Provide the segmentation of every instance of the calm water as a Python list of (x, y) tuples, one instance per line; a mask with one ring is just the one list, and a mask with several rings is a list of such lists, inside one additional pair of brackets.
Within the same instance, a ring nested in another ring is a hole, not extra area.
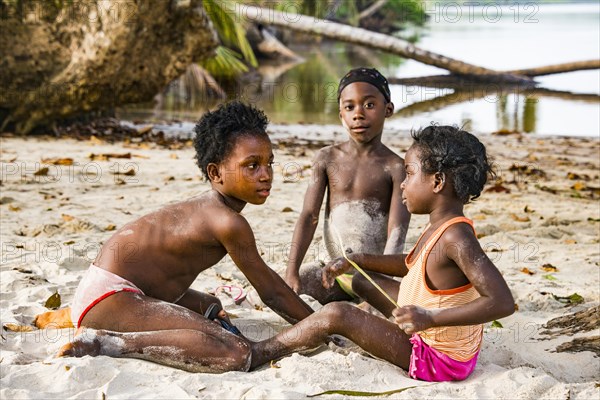
[[(498, 70), (518, 69), (566, 62), (600, 58), (600, 3), (537, 5), (526, 3), (481, 7), (467, 6), (457, 7), (455, 3), (427, 2), (427, 9), (431, 17), (426, 27), (418, 31), (417, 45), (425, 49), (478, 65)], [(412, 86), (392, 85), (391, 90), (397, 113), (386, 122), (387, 127), (409, 129), (427, 125), (432, 122), (463, 125), (476, 132), (489, 132), (504, 129), (535, 133), (600, 137), (600, 71), (595, 70), (562, 74), (538, 78), (541, 87), (548, 90), (543, 93), (528, 93), (515, 89), (500, 93), (492, 84), (482, 91), (468, 89), (459, 91)], [(403, 78), (445, 74), (446, 71), (363, 47), (327, 43), (298, 46), (293, 49), (307, 60), (301, 64), (264, 66), (259, 69), (262, 79), (227, 91), (264, 109), (274, 123), (339, 123), (335, 91), (340, 77), (350, 68), (367, 65), (375, 66), (388, 76)], [(206, 101), (172, 88), (163, 103), (152, 110), (129, 107), (122, 111), (122, 118), (139, 115), (194, 121), (207, 107)]]

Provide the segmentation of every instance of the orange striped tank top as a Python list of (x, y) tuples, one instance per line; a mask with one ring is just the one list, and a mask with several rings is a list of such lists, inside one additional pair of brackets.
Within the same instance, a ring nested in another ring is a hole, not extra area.
[[(457, 288), (442, 290), (432, 290), (427, 285), (425, 277), (425, 270), (428, 258), (434, 246), (448, 227), (457, 223), (466, 223), (473, 227), (473, 222), (465, 217), (456, 217), (446, 222), (435, 231), (414, 260), (413, 258), (415, 249), (427, 229), (425, 229), (421, 236), (406, 258), (406, 264), (409, 271), (401, 282), (397, 304), (401, 307), (407, 305), (416, 305), (427, 309), (448, 308), (459, 306), (471, 302), (480, 296), (471, 283)], [(476, 354), (480, 347), (482, 338), (483, 325), (433, 327), (417, 333), (423, 341), (430, 346), (456, 360), (464, 362), (469, 360)]]

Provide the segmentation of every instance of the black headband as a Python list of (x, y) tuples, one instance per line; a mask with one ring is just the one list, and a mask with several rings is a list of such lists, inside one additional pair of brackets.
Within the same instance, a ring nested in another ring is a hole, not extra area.
[(380, 72), (373, 68), (367, 68), (361, 67), (349, 71), (340, 81), (337, 93), (338, 101), (339, 102), (341, 92), (348, 85), (355, 82), (366, 82), (376, 87), (383, 95), (386, 101), (390, 103), (391, 95), (387, 80)]

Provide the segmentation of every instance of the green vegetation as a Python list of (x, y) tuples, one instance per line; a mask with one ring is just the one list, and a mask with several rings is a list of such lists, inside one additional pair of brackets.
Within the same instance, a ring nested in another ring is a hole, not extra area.
[(303, 14), (342, 22), (386, 33), (393, 33), (402, 29), (408, 23), (423, 25), (427, 18), (422, 2), (418, 0), (387, 0), (378, 10), (368, 17), (360, 18), (361, 13), (377, 2), (377, 0), (330, 1), (308, 0), (281, 0), (275, 9), (288, 12), (299, 12)]
[(221, 49), (217, 54), (213, 63), (209, 63), (208, 67), (212, 66), (224, 68), (227, 70), (226, 74), (234, 74), (237, 72), (246, 72), (247, 68), (243, 68), (238, 56), (233, 49), (239, 50), (245, 61), (255, 68), (258, 64), (255, 55), (246, 37), (246, 29), (231, 13), (235, 2), (230, 0), (203, 0), (204, 7), (223, 45), (228, 50)]

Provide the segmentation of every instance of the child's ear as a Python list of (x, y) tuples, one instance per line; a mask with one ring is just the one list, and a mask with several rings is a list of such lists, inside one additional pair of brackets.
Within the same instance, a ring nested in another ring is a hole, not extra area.
[(222, 183), (222, 178), (220, 175), (219, 166), (215, 163), (210, 163), (206, 166), (208, 175), (210, 181), (214, 183)]
[(433, 180), (434, 178), (434, 184), (433, 189), (434, 193), (439, 193), (444, 189), (446, 181), (446, 177), (445, 173), (441, 172), (436, 172), (434, 175)]
[(386, 104), (386, 108), (385, 117), (387, 118), (393, 115), (394, 109), (394, 105), (390, 100), (390, 102)]

